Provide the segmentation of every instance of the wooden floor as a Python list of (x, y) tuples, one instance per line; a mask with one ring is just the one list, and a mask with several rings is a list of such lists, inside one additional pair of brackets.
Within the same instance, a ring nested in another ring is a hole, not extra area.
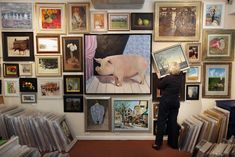
[(99, 140), (79, 140), (73, 147), (69, 152), (70, 156), (71, 157), (191, 157), (192, 154), (191, 154), (187, 152), (183, 152), (170, 148), (165, 142), (161, 149), (162, 150), (156, 150), (151, 147), (153, 142), (153, 141), (149, 140), (143, 141), (145, 140), (123, 140), (117, 141), (109, 140), (105, 141)]
[(114, 82), (114, 78), (111, 76), (94, 76), (86, 82), (86, 92), (91, 94), (92, 93), (141, 93), (149, 94), (150, 92), (150, 78), (151, 77), (147, 76), (145, 78), (144, 84), (139, 84), (140, 78), (136, 77), (134, 77), (130, 79), (124, 80), (122, 86), (116, 86)]

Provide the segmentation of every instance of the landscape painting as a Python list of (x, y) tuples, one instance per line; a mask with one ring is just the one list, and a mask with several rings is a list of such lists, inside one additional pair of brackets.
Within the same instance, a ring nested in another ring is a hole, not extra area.
[(85, 35), (85, 61), (86, 69), (85, 67), (86, 94), (140, 94), (150, 94), (151, 92), (150, 77), (151, 79), (151, 58), (150, 60), (151, 52), (151, 34), (101, 34), (97, 35)]
[(189, 82), (193, 83), (191, 82), (198, 82), (199, 83), (201, 79), (201, 66), (200, 65), (198, 66), (194, 65), (196, 66), (190, 66), (190, 67), (187, 71), (186, 77), (186, 81), (187, 83)]

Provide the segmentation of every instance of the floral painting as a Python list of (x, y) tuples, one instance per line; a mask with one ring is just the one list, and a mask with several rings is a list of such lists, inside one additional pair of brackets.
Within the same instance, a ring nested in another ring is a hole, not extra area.
[(42, 8), (41, 10), (42, 14), (41, 13), (42, 23), (42, 28), (45, 29), (61, 29), (61, 9), (46, 8)]

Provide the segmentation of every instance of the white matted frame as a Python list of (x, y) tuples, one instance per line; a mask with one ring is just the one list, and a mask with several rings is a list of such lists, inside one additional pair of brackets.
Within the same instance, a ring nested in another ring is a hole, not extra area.
[(36, 93), (30, 93), (26, 92), (28, 93), (21, 93), (20, 97), (21, 95), (21, 103), (36, 103), (37, 101), (37, 97)]
[(62, 82), (62, 78), (38, 78), (38, 98), (41, 99), (53, 99), (62, 98), (63, 88)]
[(201, 81), (201, 65), (191, 65), (189, 69), (187, 70), (186, 77), (186, 83), (200, 83)]
[(224, 28), (224, 23), (225, 7), (225, 2), (204, 2), (203, 19), (203, 28), (206, 29), (213, 29)]
[(148, 98), (134, 97), (128, 98), (112, 98), (112, 131), (117, 132), (150, 132), (151, 128), (151, 123), (150, 118), (152, 113), (151, 112), (151, 107), (150, 99)]
[(5, 96), (19, 96), (19, 79), (4, 79), (4, 90)]
[(32, 69), (33, 71), (32, 67), (32, 63), (20, 63), (19, 66), (19, 72), (20, 76), (32, 76), (32, 72), (33, 74)]

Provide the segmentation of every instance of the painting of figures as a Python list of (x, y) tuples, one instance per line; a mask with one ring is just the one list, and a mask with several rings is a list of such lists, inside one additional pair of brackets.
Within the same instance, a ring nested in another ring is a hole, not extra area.
[(0, 3), (1, 7), (1, 27), (3, 30), (6, 29), (32, 29), (32, 7), (33, 9), (32, 3), (26, 3), (6, 2), (2, 2), (4, 3)]
[(148, 100), (128, 100), (118, 99), (114, 99), (113, 102), (112, 106), (113, 114), (113, 118), (112, 116), (113, 121), (112, 128), (113, 126), (113, 131), (149, 131), (150, 127), (149, 120), (149, 104)]
[(150, 58), (151, 54), (151, 34), (101, 34), (97, 35), (85, 35), (85, 52), (86, 78), (85, 76), (86, 84), (86, 94), (112, 94), (150, 94), (150, 87), (151, 62)]

